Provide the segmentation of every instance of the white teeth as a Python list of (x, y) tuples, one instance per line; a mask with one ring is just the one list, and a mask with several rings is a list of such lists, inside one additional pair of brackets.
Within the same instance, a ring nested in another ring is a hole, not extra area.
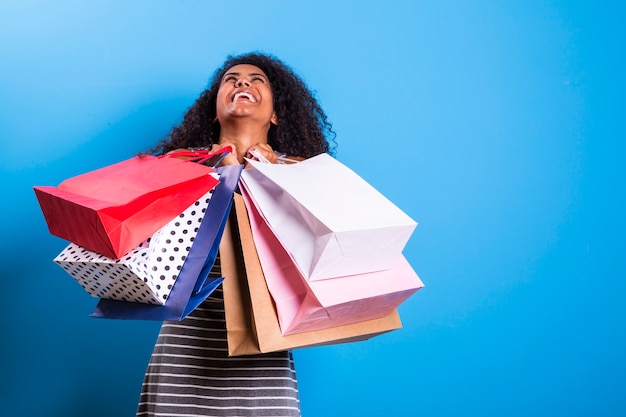
[(233, 102), (235, 102), (241, 97), (246, 97), (250, 102), (255, 103), (256, 101), (256, 100), (250, 93), (244, 92), (238, 92), (233, 98)]

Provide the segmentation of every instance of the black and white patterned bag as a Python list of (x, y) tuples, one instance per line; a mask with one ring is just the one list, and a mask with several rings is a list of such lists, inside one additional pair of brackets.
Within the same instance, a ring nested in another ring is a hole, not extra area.
[(164, 304), (185, 261), (199, 228), (213, 191), (210, 191), (149, 238), (143, 242), (121, 259), (112, 259), (86, 249), (73, 243), (66, 247), (53, 261), (59, 265), (67, 272), (90, 294), (94, 297), (159, 305)]

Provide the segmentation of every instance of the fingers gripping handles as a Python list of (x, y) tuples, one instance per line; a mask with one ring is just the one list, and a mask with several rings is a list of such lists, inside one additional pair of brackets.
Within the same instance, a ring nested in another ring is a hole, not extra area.
[(159, 156), (159, 158), (168, 157), (174, 157), (201, 164), (214, 168), (218, 166), (226, 155), (232, 152), (232, 148), (230, 146), (226, 146), (215, 151), (212, 151), (208, 149), (200, 149), (178, 150)]

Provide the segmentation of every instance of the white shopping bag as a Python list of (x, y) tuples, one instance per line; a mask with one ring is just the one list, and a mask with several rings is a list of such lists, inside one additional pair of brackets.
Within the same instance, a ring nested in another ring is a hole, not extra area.
[(247, 161), (255, 168), (243, 171), (240, 183), (242, 190), (250, 198), (307, 280), (313, 281), (390, 269), (394, 266), (415, 228), (417, 223), (349, 168), (327, 154), (323, 154), (295, 164), (269, 164), (251, 160)]
[(94, 297), (159, 305), (164, 305), (190, 250), (213, 192), (212, 189), (182, 213), (120, 259), (113, 259), (71, 243), (53, 260), (68, 273), (90, 294)]

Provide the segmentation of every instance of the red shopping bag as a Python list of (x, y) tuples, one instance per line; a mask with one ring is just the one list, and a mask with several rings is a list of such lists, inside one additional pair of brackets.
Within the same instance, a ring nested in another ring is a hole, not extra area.
[(253, 201), (243, 192), (243, 196), (248, 212), (252, 235), (267, 286), (273, 298), (282, 335), (290, 335), (316, 331), (378, 319), (388, 315), (410, 296), (425, 286), (403, 255), (399, 255), (391, 269), (368, 273), (359, 273), (317, 281), (307, 281), (295, 263), (259, 212)]
[[(164, 157), (142, 155), (65, 180), (57, 186), (35, 186), (34, 190), (47, 223), (50, 233), (110, 258), (119, 259), (166, 224), (219, 183), (214, 168), (194, 162), (204, 162), (215, 154), (203, 151), (168, 154)], [(189, 160), (182, 160), (171, 156), (193, 157)], [(229, 152), (227, 147), (218, 153)]]

